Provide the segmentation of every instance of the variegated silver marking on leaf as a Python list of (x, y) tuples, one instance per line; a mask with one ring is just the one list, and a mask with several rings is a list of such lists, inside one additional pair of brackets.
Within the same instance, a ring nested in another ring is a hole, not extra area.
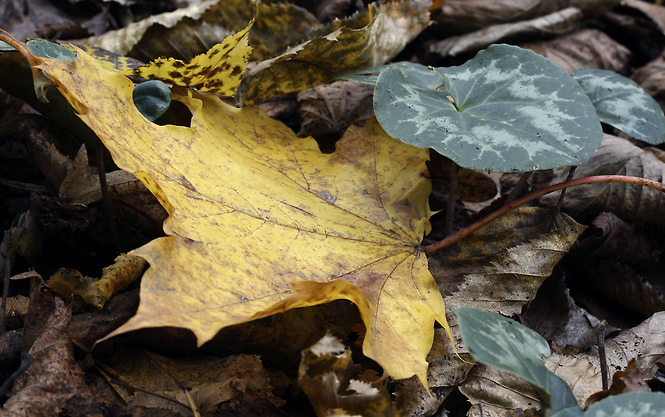
[(584, 69), (575, 71), (572, 75), (589, 97), (594, 106), (601, 121), (612, 126), (637, 139), (652, 144), (659, 144), (665, 142), (665, 118), (662, 110), (656, 101), (637, 84), (629, 79), (610, 71), (595, 69)]
[(504, 172), (509, 171), (525, 171), (580, 164), (588, 159), (599, 145), (602, 138), (602, 130), (593, 105), (577, 83), (566, 73), (547, 59), (532, 52), (508, 45), (492, 45), (462, 66), (433, 69), (443, 80), (443, 87), (433, 88), (410, 82), (399, 68), (388, 68), (379, 75), (374, 97), (375, 114), (382, 126), (390, 135), (415, 146), (432, 148), (466, 168)]

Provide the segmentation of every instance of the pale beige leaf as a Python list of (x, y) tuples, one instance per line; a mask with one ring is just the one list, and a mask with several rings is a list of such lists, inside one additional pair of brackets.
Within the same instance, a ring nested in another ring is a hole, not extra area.
[(539, 37), (544, 35), (561, 34), (571, 31), (579, 20), (583, 18), (582, 12), (577, 8), (572, 7), (533, 19), (511, 23), (499, 24), (466, 34), (447, 38), (430, 46), (429, 50), (444, 56), (453, 56), (463, 53), (482, 49), (492, 44), (518, 39)]
[(448, 0), (444, 2), (441, 13), (432, 16), (435, 23), (434, 30), (441, 34), (457, 34), (470, 32), (497, 24), (533, 19), (542, 16), (570, 7), (577, 7), (586, 15), (601, 15), (618, 5), (621, 0), (498, 0), (494, 1), (480, 0)]

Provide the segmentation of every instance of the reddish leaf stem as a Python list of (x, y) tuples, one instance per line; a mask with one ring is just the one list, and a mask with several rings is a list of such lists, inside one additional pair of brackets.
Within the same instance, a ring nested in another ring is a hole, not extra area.
[(567, 181), (552, 185), (531, 193), (495, 211), (458, 232), (440, 241), (425, 247), (425, 252), (431, 255), (456, 243), (467, 236), (486, 225), (490, 222), (518, 207), (552, 192), (575, 186), (599, 183), (610, 183), (614, 182), (640, 185), (655, 189), (665, 193), (665, 184), (644, 178), (618, 175), (605, 175), (580, 178)]

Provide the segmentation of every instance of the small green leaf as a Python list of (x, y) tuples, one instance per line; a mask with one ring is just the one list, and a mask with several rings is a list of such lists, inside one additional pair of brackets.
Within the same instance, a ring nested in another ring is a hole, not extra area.
[(607, 397), (589, 407), (585, 413), (585, 417), (660, 417), (664, 415), (665, 411), (665, 394), (660, 392), (631, 392)]
[(507, 45), (492, 45), (461, 66), (434, 69), (443, 79), (443, 88), (427, 88), (411, 81), (400, 68), (388, 68), (379, 75), (374, 96), (375, 113), (382, 126), (391, 136), (418, 147), (430, 147), (466, 168), (504, 172), (511, 171), (528, 171), (580, 164), (586, 161), (598, 147), (602, 139), (602, 130), (593, 105), (572, 77), (547, 59), (530, 51)]
[(665, 118), (662, 110), (656, 101), (637, 84), (629, 79), (611, 71), (596, 69), (582, 69), (573, 72), (572, 75), (586, 93), (595, 107), (601, 121), (622, 131), (630, 136), (654, 145), (665, 142)]
[(141, 114), (149, 120), (153, 122), (166, 112), (170, 105), (171, 101), (171, 89), (164, 83), (157, 80), (152, 80), (136, 85), (133, 91), (133, 100), (135, 105)]
[(75, 62), (76, 58), (76, 53), (67, 49), (56, 43), (44, 40), (31, 40), (26, 43), (27, 46), (34, 55), (54, 59), (63, 62)]
[(549, 345), (542, 337), (532, 330), (514, 321), (497, 314), (466, 307), (455, 310), (458, 317), (459, 329), (464, 343), (476, 361), (513, 374), (523, 378), (542, 390), (547, 396), (548, 416), (565, 417), (582, 417), (582, 411), (570, 389), (563, 380), (549, 371), (544, 364), (544, 358), (550, 355)]

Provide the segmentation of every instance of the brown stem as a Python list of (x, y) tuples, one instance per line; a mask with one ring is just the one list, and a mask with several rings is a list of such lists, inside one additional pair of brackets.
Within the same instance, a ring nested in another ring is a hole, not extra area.
[(460, 240), (486, 225), (486, 224), (522, 205), (541, 197), (546, 194), (567, 188), (586, 184), (605, 183), (609, 183), (614, 182), (640, 185), (655, 189), (665, 193), (665, 184), (644, 178), (618, 175), (605, 175), (580, 178), (552, 185), (531, 193), (493, 212), (487, 216), (470, 225), (453, 235), (433, 244), (429, 245), (424, 248), (426, 253), (431, 255), (458, 242)]

